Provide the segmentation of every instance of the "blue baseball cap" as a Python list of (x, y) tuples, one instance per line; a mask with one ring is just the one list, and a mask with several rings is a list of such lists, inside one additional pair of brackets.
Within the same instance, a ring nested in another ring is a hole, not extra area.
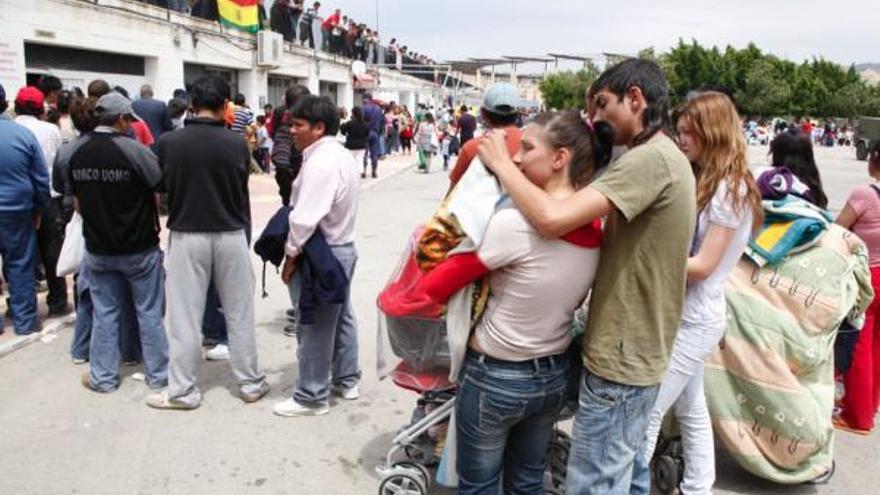
[(485, 92), (482, 107), (485, 110), (493, 114), (506, 116), (516, 113), (518, 108), (523, 106), (517, 88), (513, 85), (509, 83), (496, 83), (489, 87), (489, 89)]

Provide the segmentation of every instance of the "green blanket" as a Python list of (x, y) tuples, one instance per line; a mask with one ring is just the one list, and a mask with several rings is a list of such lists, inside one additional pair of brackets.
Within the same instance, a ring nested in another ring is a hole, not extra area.
[(744, 468), (760, 477), (782, 483), (799, 483), (819, 477), (832, 467), (834, 432), (831, 421), (834, 400), (833, 351), (837, 330), (845, 317), (857, 328), (862, 326), (865, 310), (873, 298), (866, 247), (858, 237), (830, 222), (814, 247), (787, 256), (776, 265), (760, 267), (745, 256), (732, 273), (726, 288), (728, 322), (726, 335), (706, 363), (705, 390), (716, 435)]

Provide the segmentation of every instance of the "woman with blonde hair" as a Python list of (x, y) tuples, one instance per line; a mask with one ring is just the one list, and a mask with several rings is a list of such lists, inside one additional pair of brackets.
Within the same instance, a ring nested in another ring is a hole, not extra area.
[(756, 226), (762, 225), (761, 195), (748, 167), (747, 146), (739, 124), (740, 118), (731, 100), (722, 93), (706, 91), (680, 108), (675, 115), (679, 147), (692, 163), (696, 181), (696, 199), (699, 216), (687, 268), (688, 282), (681, 324), (677, 332), (667, 373), (660, 387), (649, 425), (645, 456), (636, 463), (634, 485), (648, 486), (649, 471), (647, 467), (650, 462), (664, 415), (672, 407), (680, 425), (684, 448), (685, 470), (681, 491), (685, 494), (710, 493), (715, 478), (713, 434), (703, 388), (704, 361), (724, 335), (726, 314), (724, 287), (727, 277), (739, 260)]

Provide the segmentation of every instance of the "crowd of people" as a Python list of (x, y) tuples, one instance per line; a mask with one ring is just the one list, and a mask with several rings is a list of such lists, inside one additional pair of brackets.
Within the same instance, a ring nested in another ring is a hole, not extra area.
[(798, 128), (811, 139), (814, 144), (827, 147), (840, 146), (852, 146), (854, 142), (854, 125), (850, 122), (840, 126), (832, 119), (827, 119), (818, 122), (808, 118), (797, 118), (791, 121), (781, 118), (777, 118), (769, 121), (762, 119), (757, 120), (746, 118), (743, 122), (743, 130), (749, 144), (768, 145), (772, 139), (781, 133), (793, 128)]
[[(433, 65), (437, 62), (429, 56), (411, 49), (394, 38), (384, 47), (378, 30), (343, 14), (342, 9), (336, 8), (330, 15), (322, 17), (322, 2), (303, 0), (273, 0), (267, 8), (261, 1), (258, 5), (260, 27), (282, 34), (284, 41), (339, 55), (373, 64), (382, 64), (400, 69), (405, 65)], [(142, 0), (149, 4), (212, 21), (219, 21), (219, 13), (216, 0)], [(321, 37), (316, 44), (316, 27), (320, 30)]]
[[(40, 331), (35, 287), (38, 271), (47, 279), (50, 316), (70, 312), (65, 277), (56, 271), (63, 244), (80, 238), (84, 247), (73, 282), (77, 321), (69, 352), (75, 364), (89, 364), (81, 385), (92, 392), (111, 393), (120, 386), (119, 364), (143, 363), (143, 381), (153, 391), (146, 404), (157, 409), (193, 410), (203, 402), (197, 375), (201, 359), (229, 359), (242, 401), (257, 402), (270, 391), (256, 346), (249, 175), (274, 170), (282, 206), (259, 240), (272, 246), (290, 295), (288, 335), (297, 335), (297, 380), (290, 398), (273, 406), (274, 413), (285, 418), (328, 414), (331, 393), (349, 401), (359, 398), (358, 324), (350, 300), (358, 259), (355, 236), (360, 178), (375, 177), (381, 156), (418, 150), (420, 168), (427, 173), (436, 152), (449, 169), (451, 196), (478, 158), (506, 193), (473, 252), (451, 255), (428, 272), (412, 292), (431, 304), (446, 303), (455, 291), (483, 277), (490, 288), (485, 310), (471, 328), (457, 382), (456, 420), (458, 493), (541, 493), (553, 426), (575, 388), (578, 403), (567, 467), (567, 493), (650, 493), (650, 464), (664, 415), (674, 414), (682, 431), (685, 466), (682, 493), (710, 493), (715, 479), (713, 428), (704, 385), (705, 362), (744, 312), (726, 298), (725, 285), (741, 276), (754, 286), (766, 271), (773, 289), (796, 268), (817, 271), (820, 283), (846, 285), (849, 299), (822, 319), (831, 337), (844, 320), (860, 331), (848, 347), (849, 365), (836, 373), (844, 391), (836, 405), (832, 396), (817, 398), (820, 423), (867, 435), (880, 405), (880, 330), (873, 295), (880, 286), (880, 187), (858, 186), (832, 227), (810, 133), (796, 127), (778, 132), (770, 143), (771, 167), (751, 173), (746, 140), (734, 102), (723, 93), (703, 91), (671, 112), (666, 77), (655, 62), (631, 58), (609, 68), (589, 87), (584, 112), (545, 112), (523, 125), (516, 88), (502, 83), (486, 90), (477, 120), (468, 107), (410, 110), (367, 94), (345, 122), (334, 102), (295, 85), (276, 109), (267, 105), (259, 116), (218, 76), (201, 76), (166, 103), (155, 99), (151, 86), (144, 85), (136, 102), (103, 80), (92, 81), (85, 94), (49, 76), (14, 95), (14, 120), (0, 117), (0, 248), (14, 332), (23, 335)], [(848, 229), (845, 270), (797, 265), (795, 254), (833, 249), (823, 242), (836, 229)], [(574, 313), (585, 303), (588, 309), (581, 337), (573, 338)], [(880, 144), (871, 151), (868, 175), (880, 178)], [(164, 252), (160, 245), (160, 209), (167, 213), (168, 242)], [(795, 297), (811, 280), (805, 275), (783, 291)], [(65, 228), (74, 216), (81, 219), (81, 232), (76, 239)], [(6, 94), (0, 86), (0, 115), (7, 114)], [(798, 228), (777, 239), (774, 231)], [(834, 442), (831, 434), (815, 442)]]

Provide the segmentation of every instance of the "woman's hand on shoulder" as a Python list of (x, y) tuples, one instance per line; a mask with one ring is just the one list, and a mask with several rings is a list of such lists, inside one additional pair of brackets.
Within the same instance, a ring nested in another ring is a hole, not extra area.
[(491, 171), (497, 173), (504, 167), (516, 167), (512, 160), (507, 146), (506, 137), (506, 132), (502, 130), (495, 130), (485, 135), (482, 140), (478, 148), (479, 157), (484, 165)]

